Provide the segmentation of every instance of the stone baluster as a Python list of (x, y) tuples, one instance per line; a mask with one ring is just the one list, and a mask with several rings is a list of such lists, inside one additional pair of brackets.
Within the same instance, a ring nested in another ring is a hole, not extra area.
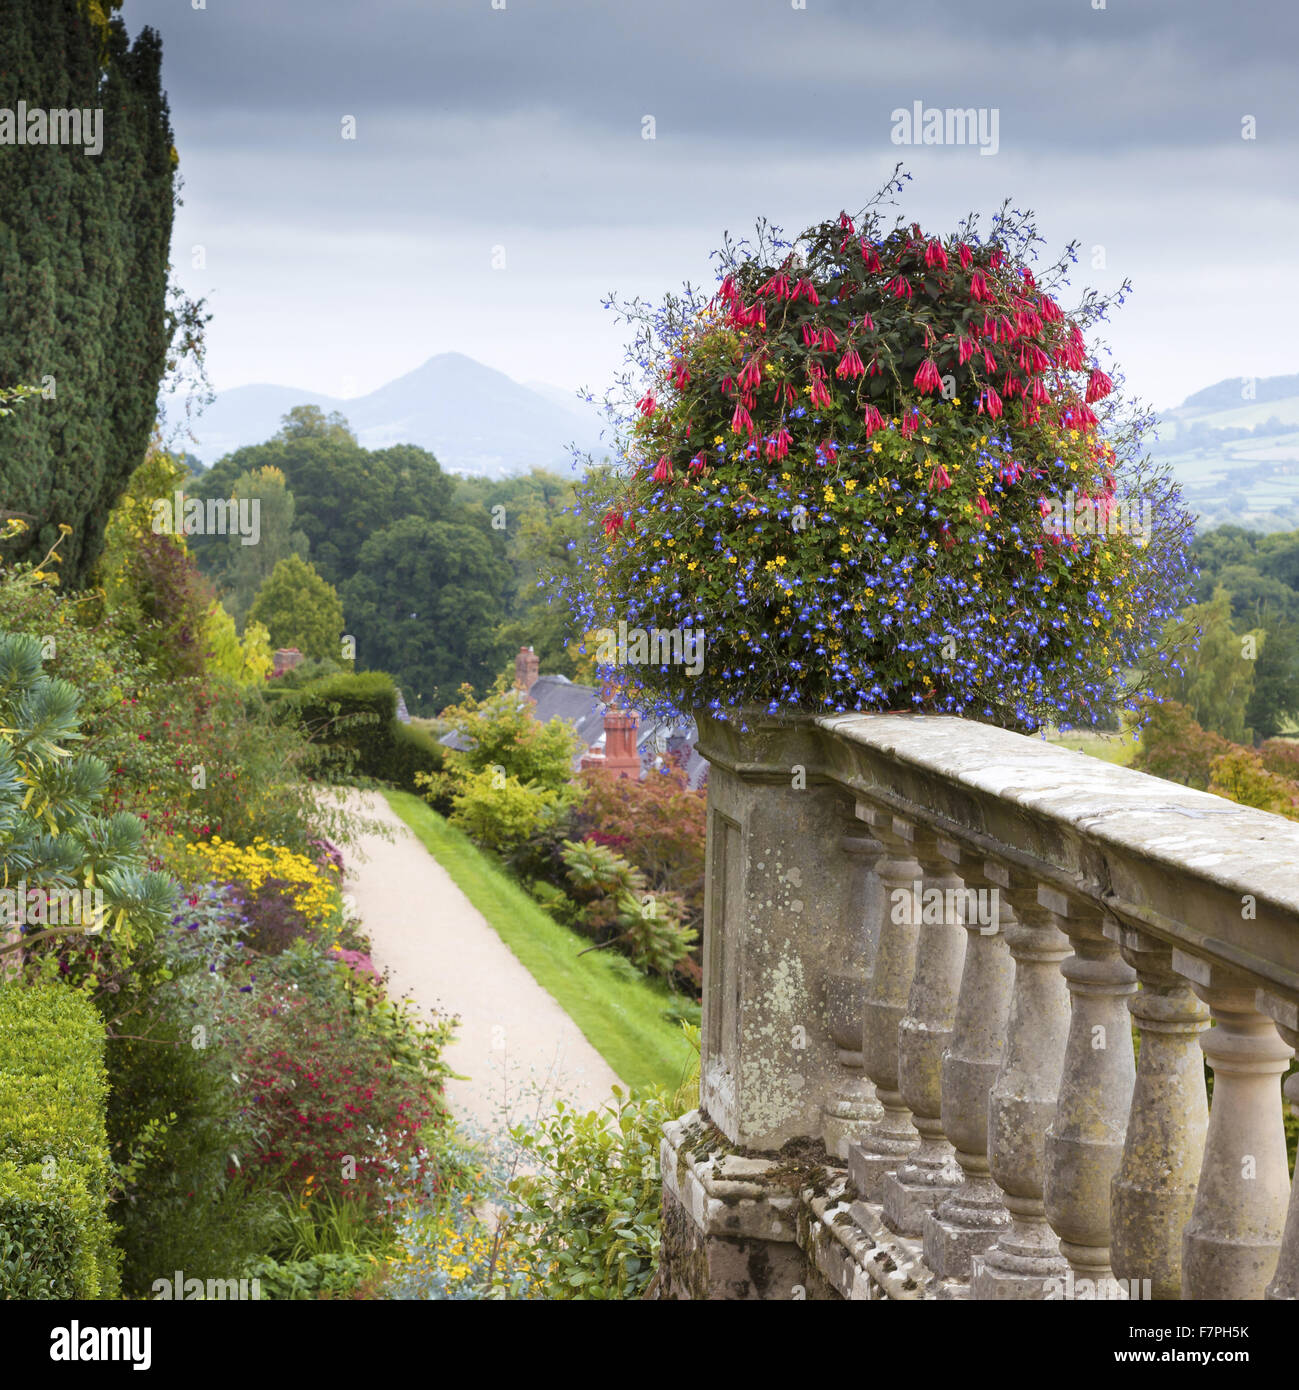
[(891, 813), (860, 801), (856, 811), (885, 849), (875, 869), (883, 888), (878, 945), (864, 1004), (863, 1051), (864, 1069), (874, 1085), (883, 1114), (849, 1145), (849, 1174), (858, 1195), (865, 1202), (879, 1201), (884, 1175), (894, 1169), (918, 1146), (919, 1138), (898, 1089), (898, 1028), (906, 1009), (915, 965), (920, 928), (911, 910), (914, 887), (923, 872), (910, 843), (894, 831)]
[(912, 838), (925, 873), (921, 907), (919, 943), (907, 1010), (898, 1028), (899, 1090), (920, 1136), (919, 1147), (892, 1173), (886, 1175), (882, 1188), (883, 1219), (898, 1234), (921, 1237), (926, 1214), (942, 1202), (963, 1180), (942, 1124), (942, 1057), (952, 1037), (966, 951), (966, 929), (964, 923), (964, 882), (953, 870), (951, 862), (938, 853), (934, 835), (897, 821)]
[(1182, 1231), (1191, 1215), (1209, 1122), (1202, 1053), (1195, 1040), (1208, 1025), (1208, 1012), (1189, 987), (1172, 969), (1172, 948), (1144, 932), (1107, 918), (1102, 926), (1107, 938), (1118, 943), (1124, 960), (1135, 970), (1141, 988), (1126, 1001), (1141, 1035), (1137, 1069), (1121, 1164), (1111, 1184), (1111, 1251), (1114, 1274), (1125, 1283), (1130, 1297), (1169, 1300), (1181, 1297)]
[(852, 864), (853, 890), (849, 898), (847, 932), (850, 944), (841, 966), (826, 974), (827, 1020), (842, 1071), (842, 1080), (823, 1106), (823, 1139), (828, 1154), (846, 1161), (850, 1141), (860, 1136), (872, 1122), (882, 1119), (883, 1111), (863, 1067), (864, 996), (873, 966), (879, 931), (879, 881), (873, 873), (874, 864), (885, 851), (882, 842), (857, 833), (845, 833), (839, 843)]
[(1059, 966), (1071, 952), (1068, 940), (1059, 929), (1058, 920), (1038, 902), (1036, 882), (989, 862), (984, 872), (1013, 906), (1014, 917), (1006, 921), (1005, 934), (1015, 969), (1005, 1051), (988, 1099), (988, 1150), (990, 1171), (1010, 1215), (1010, 1224), (986, 1252), (972, 1256), (970, 1294), (975, 1299), (1021, 1300), (1040, 1299), (1063, 1287), (1067, 1267), (1059, 1252), (1057, 1239), (1046, 1223), (1043, 1206), (1045, 1133), (1055, 1113), (1070, 1023), (1069, 994)]
[[(1071, 995), (1071, 1020), (1056, 1112), (1045, 1138), (1045, 1212), (1076, 1281), (1091, 1281), (1092, 1296), (1113, 1297), (1116, 1291), (1110, 1261), (1110, 1188), (1121, 1161), (1135, 1078), (1135, 1061), (1127, 999), (1136, 989), (1135, 973), (1104, 933), (1099, 911), (1045, 886), (1038, 897), (1057, 918), (1075, 950), (1060, 966)], [(1086, 1297), (1086, 1286), (1075, 1282), (1075, 1296)]]
[[(1265, 1292), (1265, 1299), (1299, 1301), (1299, 1181), (1292, 1185), (1289, 1209), (1283, 1234), (1281, 1250), (1275, 1273)], [(1279, 997), (1260, 990), (1256, 1001), (1259, 1008), (1273, 1019), (1282, 1038), (1293, 1049), (1299, 1049), (1299, 1004), (1292, 1000)], [(1299, 1070), (1288, 1077), (1283, 1086), (1283, 1093), (1295, 1109), (1299, 1111)]]
[(1192, 1215), (1183, 1233), (1182, 1299), (1261, 1300), (1277, 1265), (1289, 1196), (1289, 1173), (1278, 1079), (1285, 1072), (1293, 1050), (1279, 1037), (1274, 1021), (1256, 1007), (1256, 988), (1241, 974), (1174, 949), (1173, 969), (1191, 981), (1197, 995), (1208, 1005), (1215, 1025), (1200, 1036), (1200, 1045), (1213, 1072), (1214, 1086), (1205, 1151)]
[(986, 875), (982, 861), (955, 843), (939, 839), (938, 852), (956, 864), (967, 889), (978, 895), (978, 911), (971, 912), (968, 900), (964, 926), (968, 937), (952, 1039), (942, 1058), (941, 1115), (943, 1132), (952, 1144), (965, 1180), (938, 1207), (926, 1215), (923, 1230), (925, 1262), (938, 1276), (965, 1284), (970, 1278), (972, 1256), (989, 1248), (1008, 1225), (1011, 1217), (990, 1174), (988, 1151), (989, 1095), (1003, 1061), (1016, 970), (1005, 935), (1016, 923), (1010, 901), (1002, 901), (1001, 887)]

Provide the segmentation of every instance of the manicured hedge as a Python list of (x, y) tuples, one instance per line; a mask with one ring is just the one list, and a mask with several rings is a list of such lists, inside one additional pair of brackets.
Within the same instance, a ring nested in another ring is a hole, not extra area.
[(273, 697), (280, 710), (292, 710), (320, 751), (318, 770), (361, 775), (390, 783), (407, 790), (415, 790), (414, 773), (440, 771), (443, 761), (443, 749), (427, 731), (401, 723), (396, 717), (396, 689), (391, 677), (383, 672), (332, 675), (310, 683), (300, 689), (279, 691)]
[(107, 1212), (111, 1175), (105, 1123), (107, 1093), (103, 1025), (92, 1005), (80, 994), (59, 985), (27, 987), (10, 982), (0, 986), (0, 1298), (115, 1298), (119, 1291), (119, 1258)]

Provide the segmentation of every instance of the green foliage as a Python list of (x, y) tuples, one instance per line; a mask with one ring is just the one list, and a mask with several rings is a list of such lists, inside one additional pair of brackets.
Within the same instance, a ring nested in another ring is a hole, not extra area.
[(461, 688), (461, 702), (444, 710), (441, 718), (460, 745), (446, 750), (444, 774), (416, 778), (432, 805), (449, 804), (451, 821), (481, 844), (502, 855), (511, 855), (530, 841), (555, 830), (583, 792), (572, 779), (572, 764), (582, 745), (573, 728), (557, 718), (543, 725), (533, 716), (531, 704), (520, 691), (507, 687), (502, 675), (488, 698), (478, 702), (467, 685)]
[(145, 28), (132, 46), (121, 22), (95, 27), (82, 0), (11, 0), (0, 28), (0, 68), (7, 93), (21, 95), (31, 109), (102, 109), (102, 153), (52, 144), (6, 149), (0, 233), (0, 386), (38, 382), (46, 389), (8, 424), (0, 464), (0, 493), (5, 505), (32, 516), (32, 529), (14, 547), (38, 556), (54, 544), (59, 522), (72, 527), (66, 553), (66, 579), (83, 583), (99, 553), (107, 512), (147, 449), (174, 328), (166, 298), (176, 164), (167, 104), (161, 85), (161, 43), (155, 31)]
[(443, 766), (443, 749), (426, 731), (400, 722), (396, 717), (396, 689), (390, 676), (380, 671), (324, 677), (299, 689), (286, 691), (280, 702), (282, 718), (294, 718), (314, 747), (313, 772), (324, 777), (363, 776), (386, 781), (409, 790), (416, 788), (418, 777), (439, 774)]
[(1287, 619), (1271, 618), (1264, 628), (1256, 661), (1253, 688), (1245, 713), (1245, 721), (1258, 737), (1265, 739), (1273, 738), (1299, 716), (1299, 624)]
[(554, 822), (570, 804), (562, 792), (533, 783), (523, 783), (517, 778), (489, 768), (478, 772), (458, 773), (455, 778), (450, 821), (481, 845), (501, 855), (507, 855)]
[(1265, 769), (1258, 754), (1251, 749), (1238, 748), (1214, 757), (1208, 791), (1245, 805), (1299, 819), (1299, 785)]
[(506, 685), (504, 677), (499, 677), (490, 696), (481, 701), (475, 700), (469, 687), (461, 687), (461, 702), (442, 711), (442, 718), (459, 737), (463, 747), (448, 752), (447, 761), (449, 775), (472, 774), (498, 768), (517, 781), (560, 793), (570, 786), (574, 760), (584, 747), (574, 728), (557, 718), (543, 724), (535, 718), (530, 701), (522, 693)]
[(233, 483), (230, 496), (254, 501), (258, 508), (258, 543), (247, 545), (239, 534), (194, 537), (191, 543), (201, 566), (218, 587), (226, 607), (238, 622), (243, 620), (259, 590), (280, 561), (294, 554), (305, 561), (309, 556), (309, 539), (295, 524), (296, 502), (281, 471), (270, 466), (242, 473)]
[(533, 1128), (520, 1125), (510, 1131), (539, 1171), (515, 1179), (511, 1185), (517, 1204), (510, 1221), (511, 1236), (527, 1248), (542, 1271), (546, 1299), (634, 1299), (642, 1295), (654, 1272), (659, 1248), (660, 1185), (658, 1159), (661, 1126), (672, 1117), (660, 1093), (633, 1100), (615, 1087), (615, 1104), (605, 1110), (582, 1113), (562, 1103)]
[(90, 1003), (75, 991), (56, 985), (26, 988), (13, 982), (0, 985), (0, 1282), (0, 1297), (113, 1298), (118, 1293), (118, 1259), (106, 1210), (112, 1178), (105, 1127), (104, 1028)]
[(670, 978), (697, 938), (696, 930), (681, 921), (681, 901), (672, 895), (650, 893), (643, 872), (606, 846), (590, 840), (579, 843), (564, 841), (563, 858), (574, 899), (583, 906), (575, 925), (602, 946), (618, 944), (640, 969)]
[[(73, 756), (66, 745), (79, 739), (79, 694), (71, 684), (43, 673), (41, 642), (25, 634), (0, 635), (0, 863), (6, 885), (26, 885), (28, 934), (0, 945), (0, 956), (13, 956), (68, 932), (112, 930), (127, 946), (138, 933), (146, 938), (167, 920), (176, 888), (166, 875), (144, 869), (143, 824), (128, 813), (97, 813), (109, 775), (101, 760), (85, 752)], [(79, 897), (75, 915), (68, 912), (69, 899), (61, 897), (89, 888), (102, 891), (102, 906), (86, 924)], [(45, 919), (51, 925), (31, 927)]]
[(257, 593), (248, 611), (249, 618), (265, 625), (273, 648), (293, 647), (318, 660), (338, 656), (343, 629), (343, 610), (337, 592), (312, 566), (294, 553), (279, 561)]
[[(1182, 672), (1169, 671), (1151, 681), (1153, 692), (1186, 707), (1194, 720), (1204, 728), (1233, 742), (1244, 742), (1247, 737), (1245, 714), (1253, 692), (1256, 658), (1248, 657), (1246, 639), (1250, 634), (1236, 632), (1232, 622), (1230, 593), (1220, 587), (1208, 603), (1189, 610), (1170, 622), (1167, 633), (1170, 643), (1182, 649), (1186, 668)], [(1254, 645), (1257, 650), (1258, 636), (1255, 632)]]
[(382, 1266), (369, 1256), (352, 1253), (319, 1253), (300, 1260), (280, 1261), (268, 1258), (256, 1261), (249, 1266), (247, 1277), (259, 1279), (261, 1296), (265, 1300), (296, 1301), (355, 1297), (363, 1286), (374, 1287), (382, 1277)]

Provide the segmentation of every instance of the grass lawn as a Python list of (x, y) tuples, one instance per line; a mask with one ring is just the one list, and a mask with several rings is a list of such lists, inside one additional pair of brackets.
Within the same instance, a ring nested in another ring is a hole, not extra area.
[(578, 955), (592, 943), (554, 920), (463, 834), (412, 793), (385, 790), (388, 802), (543, 988), (552, 995), (614, 1071), (634, 1090), (657, 1084), (672, 1092), (681, 1084), (696, 1055), (677, 1023), (663, 1016), (675, 997), (642, 978), (628, 978), (625, 961), (604, 951)]

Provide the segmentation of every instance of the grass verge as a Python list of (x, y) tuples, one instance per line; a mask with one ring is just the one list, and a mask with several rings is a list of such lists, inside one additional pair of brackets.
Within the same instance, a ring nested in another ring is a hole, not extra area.
[(635, 1091), (656, 1084), (672, 1092), (679, 1086), (696, 1055), (677, 1024), (664, 1016), (674, 996), (642, 978), (628, 978), (621, 960), (599, 952), (577, 955), (592, 943), (554, 920), (461, 832), (413, 794), (385, 789), (388, 802), (535, 979), (558, 1002), (616, 1074)]

